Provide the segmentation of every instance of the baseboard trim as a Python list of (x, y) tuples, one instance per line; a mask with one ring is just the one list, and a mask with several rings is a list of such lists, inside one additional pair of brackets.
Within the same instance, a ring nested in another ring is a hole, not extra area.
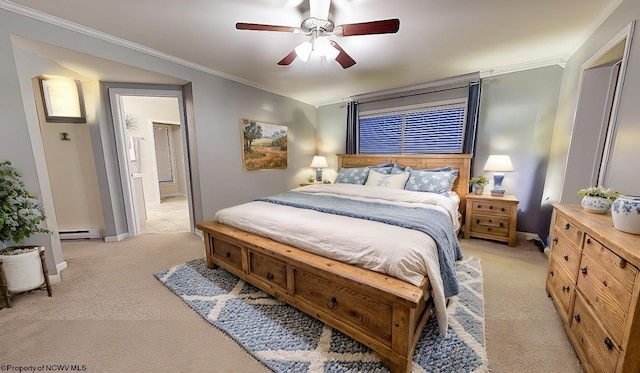
[(127, 233), (123, 233), (116, 236), (105, 236), (104, 238), (104, 242), (109, 243), (114, 242), (118, 242), (124, 239), (129, 237), (129, 234)]
[(48, 276), (49, 278), (50, 284), (53, 284), (60, 283), (62, 280), (61, 272), (68, 267), (66, 260), (61, 262), (56, 265), (57, 274)]

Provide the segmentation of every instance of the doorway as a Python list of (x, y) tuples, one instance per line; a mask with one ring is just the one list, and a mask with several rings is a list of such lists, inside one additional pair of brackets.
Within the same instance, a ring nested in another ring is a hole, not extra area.
[(193, 213), (190, 190), (189, 164), (187, 155), (188, 144), (184, 122), (184, 112), (182, 102), (182, 94), (181, 90), (113, 88), (108, 88), (116, 140), (129, 238), (142, 234), (159, 233), (193, 232)]

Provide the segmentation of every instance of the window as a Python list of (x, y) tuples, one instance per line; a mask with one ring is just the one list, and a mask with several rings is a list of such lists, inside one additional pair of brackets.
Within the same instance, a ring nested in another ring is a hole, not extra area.
[(435, 153), (463, 153), (467, 104), (467, 99), (458, 100), (410, 106), (412, 107), (393, 108), (360, 113), (358, 131), (359, 139), (359, 154), (412, 154)]
[(173, 168), (170, 132), (168, 127), (160, 126), (154, 126), (153, 128), (154, 132), (156, 157), (158, 179), (160, 183), (170, 183), (174, 181), (173, 174)]

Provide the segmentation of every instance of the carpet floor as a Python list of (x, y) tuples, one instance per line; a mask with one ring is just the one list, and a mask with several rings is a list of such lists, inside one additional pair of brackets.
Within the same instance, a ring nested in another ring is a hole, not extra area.
[[(222, 330), (266, 366), (276, 372), (382, 372), (387, 371), (373, 351), (343, 334), (298, 310), (270, 296), (222, 269), (209, 270), (204, 260), (198, 259), (156, 273), (156, 277), (210, 324)], [(487, 355), (485, 347), (482, 272), (479, 259), (470, 258), (457, 263), (456, 270), (460, 283), (461, 293), (451, 299), (448, 309), (449, 330), (446, 337), (439, 336), (435, 317), (430, 317), (415, 350), (413, 372), (487, 372)]]

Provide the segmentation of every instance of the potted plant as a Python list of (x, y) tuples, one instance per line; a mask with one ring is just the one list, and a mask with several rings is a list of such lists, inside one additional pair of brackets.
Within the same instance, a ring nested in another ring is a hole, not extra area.
[[(0, 271), (5, 277), (7, 288), (2, 289), (9, 306), (7, 290), (13, 293), (28, 291), (42, 286), (46, 283), (49, 291), (48, 280), (45, 275), (46, 269), (44, 262), (44, 248), (36, 245), (18, 246), (22, 240), (36, 233), (50, 233), (47, 229), (41, 227), (41, 223), (46, 219), (43, 208), (37, 203), (37, 199), (27, 191), (20, 174), (8, 161), (0, 162)], [(11, 242), (18, 245), (5, 247), (7, 242)]]
[(582, 206), (585, 211), (593, 213), (605, 213), (610, 210), (612, 204), (618, 197), (620, 194), (611, 188), (606, 188), (603, 186), (599, 186), (595, 187), (591, 186), (590, 187), (578, 190), (577, 194), (583, 196), (581, 203)]
[(470, 179), (469, 182), (472, 188), (474, 194), (482, 194), (484, 190), (484, 186), (486, 186), (489, 182), (488, 178), (487, 178), (483, 176), (475, 176)]

